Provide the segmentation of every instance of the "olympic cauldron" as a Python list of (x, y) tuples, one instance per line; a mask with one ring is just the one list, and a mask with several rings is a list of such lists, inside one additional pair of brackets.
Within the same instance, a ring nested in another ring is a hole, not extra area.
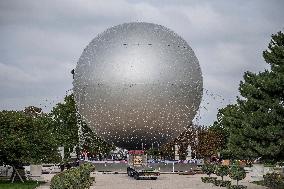
[(78, 111), (87, 123), (90, 128), (106, 141), (120, 147), (128, 149), (146, 149), (153, 146), (155, 147), (167, 143), (175, 138), (190, 125), (199, 107), (202, 96), (203, 87), (201, 70), (197, 59), (193, 51), (186, 41), (172, 31), (163, 26), (150, 23), (138, 22), (133, 23), (127, 23), (112, 27), (97, 36), (90, 43), (84, 50), (79, 60), (74, 73), (73, 90)]

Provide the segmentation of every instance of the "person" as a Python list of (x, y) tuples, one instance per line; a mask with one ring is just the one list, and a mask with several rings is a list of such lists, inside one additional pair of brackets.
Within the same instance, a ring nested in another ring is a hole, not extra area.
[(68, 171), (71, 167), (71, 164), (69, 163), (68, 164), (67, 162), (66, 167)]
[(61, 172), (64, 171), (65, 167), (65, 165), (64, 164), (60, 164), (60, 168)]
[(75, 162), (75, 166), (78, 167), (80, 165), (79, 160), (78, 158)]
[(212, 156), (210, 162), (217, 163), (218, 162), (218, 158), (216, 156)]

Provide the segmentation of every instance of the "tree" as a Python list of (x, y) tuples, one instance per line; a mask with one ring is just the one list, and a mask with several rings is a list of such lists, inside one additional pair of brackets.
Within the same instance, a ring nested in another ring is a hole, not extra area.
[(198, 156), (204, 158), (208, 158), (214, 155), (218, 155), (216, 154), (220, 151), (221, 145), (222, 147), (223, 137), (221, 133), (220, 133), (216, 130), (205, 127), (199, 127), (198, 130), (198, 141), (197, 152)]
[(34, 123), (33, 131), (27, 136), (31, 137), (29, 139), (30, 143), (30, 148), (29, 152), (31, 157), (31, 162), (29, 162), (35, 164), (48, 163), (57, 163), (61, 160), (60, 155), (58, 151), (58, 144), (54, 135), (52, 132), (52, 130), (51, 126), (53, 122), (52, 118), (47, 114), (42, 114), (42, 115), (38, 117), (33, 119), (33, 125)]
[(161, 147), (161, 153), (162, 157), (170, 159), (174, 159), (174, 146), (176, 143), (179, 147), (179, 154), (181, 159), (186, 159), (188, 146), (190, 145), (192, 150), (198, 157), (199, 158), (208, 158), (218, 153), (224, 145), (225, 141), (225, 137), (223, 131), (223, 129), (219, 128), (216, 126), (207, 127), (203, 126), (191, 125), (174, 140), (166, 144)]
[[(51, 115), (54, 121), (53, 128), (57, 140), (60, 146), (64, 146), (64, 161), (68, 161), (70, 157), (70, 153), (73, 151), (74, 147), (79, 147), (83, 149), (77, 149), (77, 153), (79, 153), (78, 150), (80, 150), (94, 154), (107, 154), (114, 149), (114, 146), (107, 143), (96, 135), (87, 125), (81, 117), (76, 111), (76, 107), (74, 98), (73, 94), (65, 96), (63, 103), (58, 103), (52, 110)], [(81, 129), (81, 136), (78, 134), (79, 129)], [(80, 142), (84, 142), (82, 144), (78, 145)], [(79, 136), (81, 141), (79, 142)]]
[(6, 110), (0, 112), (0, 164), (10, 165), (14, 167), (22, 167), (23, 164), (28, 163), (58, 162), (59, 156), (57, 149), (58, 147), (53, 136), (52, 132), (50, 128), (50, 123), (51, 119), (45, 114), (41, 114), (35, 117), (31, 116), (32, 114), (25, 113), (24, 111), (4, 111)]
[(34, 106), (29, 106), (24, 109), (24, 113), (32, 117), (37, 117), (43, 114), (42, 109)]
[(229, 173), (229, 167), (225, 165), (217, 165), (215, 172), (217, 176), (221, 176), (223, 182), (223, 177), (228, 175)]
[(233, 156), (228, 148), (228, 144), (230, 135), (230, 131), (234, 130), (232, 129), (234, 128), (238, 128), (241, 123), (242, 119), (243, 119), (238, 112), (237, 105), (235, 104), (233, 105), (228, 105), (228, 106), (224, 108), (219, 110), (217, 116), (217, 122), (216, 120), (211, 128), (211, 129), (216, 130), (222, 135), (222, 141), (220, 150), (222, 159), (223, 158), (227, 158), (229, 159), (233, 158)]
[(236, 163), (232, 165), (231, 166), (229, 170), (229, 177), (232, 179), (237, 181), (237, 185), (238, 187), (238, 182), (246, 177), (246, 173), (243, 167), (241, 167)]
[(14, 165), (25, 163), (31, 160), (28, 152), (29, 146), (27, 139), (25, 134), (30, 130), (31, 130), (31, 119), (28, 119), (23, 112), (9, 111), (0, 111), (0, 147), (1, 145), (0, 152), (0, 158), (1, 164)]
[(175, 141), (171, 141), (171, 142), (165, 144), (161, 146), (161, 148), (159, 149), (161, 157), (161, 158), (170, 160), (174, 159), (175, 153), (174, 149)]
[(268, 50), (263, 52), (263, 56), (266, 62), (270, 65), (270, 69), (257, 74), (250, 72), (246, 72), (244, 75), (244, 81), (241, 81), (239, 89), (241, 96), (237, 100), (237, 104), (229, 106), (219, 111), (220, 116), (217, 124), (221, 125), (222, 128), (229, 132), (228, 142), (227, 147), (229, 152), (234, 158), (245, 159), (253, 159), (261, 156), (264, 161), (272, 160), (274, 161), (283, 160), (284, 156), (284, 91), (284, 35), (281, 31), (276, 34), (272, 35), (272, 39), (268, 46)]
[(151, 159), (159, 159), (160, 158), (159, 155), (160, 157), (160, 152), (158, 148), (151, 148), (146, 151), (146, 152), (148, 156), (149, 158), (149, 156), (153, 158)]
[(80, 150), (88, 152), (91, 154), (109, 154), (111, 150), (113, 150), (116, 148), (112, 145), (107, 143), (99, 137), (97, 136), (95, 132), (94, 132), (89, 128), (85, 122), (82, 122), (82, 134), (83, 140), (82, 149)]
[(202, 165), (202, 172), (205, 173), (210, 177), (210, 175), (214, 173), (215, 167), (215, 165), (210, 163), (204, 163), (206, 164)]
[(55, 135), (57, 142), (58, 140), (59, 145), (64, 147), (64, 161), (68, 161), (70, 157), (70, 153), (73, 152), (74, 147), (78, 144), (79, 140), (78, 135), (78, 130), (79, 128), (77, 122), (75, 103), (74, 99), (73, 94), (65, 96), (63, 103), (59, 103), (53, 108), (51, 112), (51, 116), (53, 119), (53, 131)]
[(162, 146), (161, 147), (160, 153), (163, 158), (168, 159), (174, 159), (175, 153), (174, 146), (177, 145), (179, 146), (179, 151), (178, 151), (180, 158), (181, 159), (185, 160), (188, 153), (188, 147), (190, 144), (192, 152), (196, 153), (197, 145), (197, 136), (198, 128), (200, 128), (196, 125), (192, 125), (192, 124), (186, 128), (186, 130), (181, 133), (178, 137), (166, 144)]
[(188, 150), (188, 146), (191, 146), (191, 151), (195, 153), (196, 156), (197, 143), (198, 137), (197, 139), (198, 126), (196, 125), (191, 124), (191, 125), (187, 127), (185, 131), (180, 134), (175, 140), (175, 144), (179, 145), (179, 152), (180, 158), (185, 160), (189, 152), (186, 150)]

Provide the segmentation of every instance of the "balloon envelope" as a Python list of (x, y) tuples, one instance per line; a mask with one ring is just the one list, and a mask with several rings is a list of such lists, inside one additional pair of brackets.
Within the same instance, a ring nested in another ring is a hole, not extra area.
[(119, 25), (108, 29), (93, 39), (83, 52), (79, 60), (76, 68), (73, 82), (75, 99), (78, 111), (83, 116), (89, 127), (95, 131), (98, 135), (108, 142), (120, 147), (128, 149), (138, 149), (161, 145), (174, 139), (190, 125), (199, 107), (202, 96), (202, 76), (200, 67), (197, 59), (193, 51), (186, 41), (172, 31), (163, 26), (150, 23), (128, 23)]

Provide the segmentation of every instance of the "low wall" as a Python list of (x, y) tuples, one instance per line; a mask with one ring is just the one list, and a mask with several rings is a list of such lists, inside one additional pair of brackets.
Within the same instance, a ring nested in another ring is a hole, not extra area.
[[(196, 164), (192, 164), (174, 163), (148, 163), (149, 166), (158, 170), (161, 172), (174, 172), (172, 171), (179, 172), (183, 172), (188, 171), (197, 167)], [(95, 165), (95, 169), (96, 171), (105, 172), (126, 172), (128, 164), (126, 163), (92, 163)]]
[(10, 166), (0, 166), (0, 177), (11, 177), (13, 170), (14, 169)]
[(152, 164), (148, 164), (149, 166), (154, 168), (158, 170), (160, 170), (160, 172), (181, 172), (190, 171), (192, 169), (196, 169), (196, 164), (192, 164), (176, 163), (167, 163), (169, 164), (165, 163), (154, 163)]

